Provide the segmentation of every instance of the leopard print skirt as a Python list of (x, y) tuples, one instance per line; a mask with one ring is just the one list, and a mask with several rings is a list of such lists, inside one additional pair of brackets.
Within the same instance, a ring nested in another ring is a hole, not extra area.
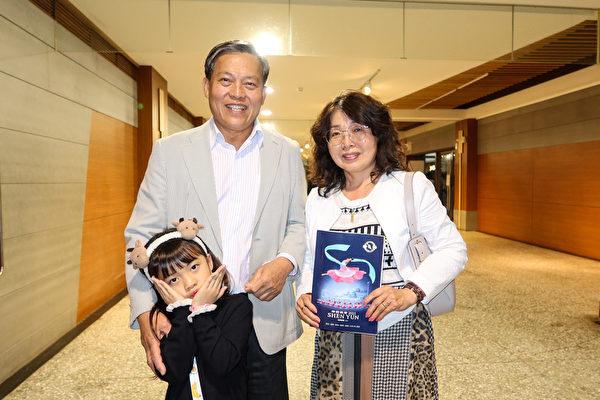
[[(419, 304), (410, 315), (391, 327), (376, 334), (373, 355), (372, 380), (372, 400), (394, 399), (421, 400), (438, 399), (437, 373), (435, 359), (433, 330), (430, 316), (425, 307)], [(311, 379), (311, 400), (339, 400), (358, 399), (358, 394), (353, 394), (353, 388), (359, 376), (352, 367), (348, 368), (348, 360), (360, 360), (360, 354), (354, 354), (354, 347), (350, 344), (357, 335), (320, 330), (315, 338), (315, 351)]]

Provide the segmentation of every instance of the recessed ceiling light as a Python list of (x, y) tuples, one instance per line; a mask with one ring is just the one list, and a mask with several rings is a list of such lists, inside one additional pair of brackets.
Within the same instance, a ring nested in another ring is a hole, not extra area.
[(265, 90), (267, 94), (272, 94), (274, 91), (274, 89), (270, 86), (266, 86)]
[(266, 116), (267, 117), (272, 115), (272, 111), (268, 109), (264, 109), (260, 111), (262, 116)]
[(305, 149), (309, 149), (310, 148), (310, 144), (308, 143), (307, 142), (304, 146)]

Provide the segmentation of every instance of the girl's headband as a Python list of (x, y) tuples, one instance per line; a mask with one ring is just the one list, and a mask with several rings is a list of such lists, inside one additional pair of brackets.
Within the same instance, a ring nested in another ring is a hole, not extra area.
[(197, 235), (198, 231), (204, 226), (198, 224), (196, 218), (189, 220), (180, 219), (173, 223), (177, 230), (168, 232), (155, 237), (153, 241), (145, 246), (137, 239), (134, 248), (126, 249), (130, 253), (128, 263), (135, 269), (143, 270), (146, 276), (150, 279), (149, 273), (146, 268), (148, 266), (149, 260), (154, 251), (162, 244), (173, 239), (183, 239), (192, 241), (198, 244), (208, 257), (209, 253), (205, 245)]

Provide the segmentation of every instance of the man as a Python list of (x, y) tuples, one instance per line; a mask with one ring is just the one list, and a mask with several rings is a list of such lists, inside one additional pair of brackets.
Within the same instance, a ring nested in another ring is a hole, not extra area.
[[(204, 92), (209, 102), (212, 118), (203, 125), (160, 140), (155, 143), (131, 218), (125, 232), (128, 248), (139, 238), (143, 243), (154, 233), (164, 229), (175, 219), (196, 217), (204, 227), (198, 234), (227, 267), (232, 279), (232, 293), (247, 292), (253, 304), (253, 332), (249, 340), (248, 361), (248, 399), (288, 399), (285, 363), (285, 348), (302, 334), (302, 329), (295, 312), (292, 279), (304, 256), (305, 237), (304, 226), (304, 207), (306, 184), (298, 146), (282, 136), (264, 128), (256, 118), (266, 97), (265, 86), (269, 71), (268, 61), (259, 55), (250, 43), (238, 41), (221, 43), (210, 51), (205, 62)], [(140, 327), (142, 344), (146, 350), (148, 365), (163, 374), (165, 369), (161, 358), (159, 344), (150, 327), (148, 312), (156, 301), (149, 280), (126, 265), (127, 284), (131, 300), (131, 325)]]

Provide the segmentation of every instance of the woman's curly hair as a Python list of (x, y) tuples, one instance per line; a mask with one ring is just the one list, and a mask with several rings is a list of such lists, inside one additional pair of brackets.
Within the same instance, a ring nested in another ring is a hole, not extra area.
[(320, 196), (327, 197), (330, 192), (335, 189), (344, 189), (347, 181), (343, 170), (335, 164), (330, 154), (327, 142), (331, 125), (331, 117), (336, 110), (340, 110), (355, 122), (369, 127), (376, 141), (377, 148), (374, 169), (371, 173), (371, 180), (375, 181), (381, 176), (397, 170), (407, 170), (406, 157), (401, 144), (398, 133), (395, 128), (388, 109), (383, 103), (358, 91), (347, 91), (337, 97), (326, 105), (311, 128), (311, 133), (314, 143), (309, 169), (310, 173), (309, 178), (311, 183), (319, 188), (318, 192)]

